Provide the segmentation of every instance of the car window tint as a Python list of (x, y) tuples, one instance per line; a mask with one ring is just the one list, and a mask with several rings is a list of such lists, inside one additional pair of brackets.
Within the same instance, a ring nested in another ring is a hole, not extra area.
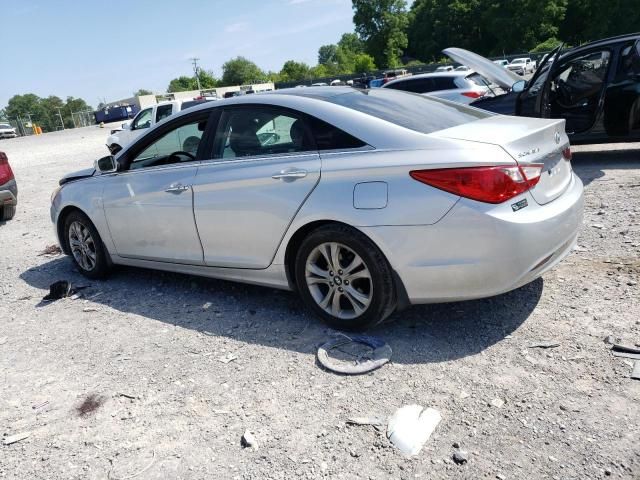
[(318, 150), (322, 151), (329, 150), (340, 150), (366, 147), (366, 143), (358, 139), (336, 127), (316, 118), (311, 118), (310, 125), (315, 141)]
[(631, 75), (636, 75), (640, 74), (640, 40), (635, 42), (635, 44), (631, 44), (625, 47), (621, 51), (617, 74), (622, 76)]
[(195, 159), (200, 141), (206, 128), (206, 120), (192, 122), (178, 126), (154, 141), (142, 151), (134, 157), (130, 165), (129, 169), (136, 169), (192, 161)]
[(152, 108), (142, 110), (134, 121), (132, 125), (132, 129), (137, 129), (146, 128), (150, 127), (152, 116)]
[(383, 88), (381, 89), (355, 90), (349, 93), (322, 98), (322, 100), (349, 108), (421, 133), (430, 133), (492, 116), (492, 113), (460, 104), (455, 104), (432, 97)]
[(156, 122), (159, 122), (165, 118), (169, 117), (172, 113), (172, 111), (173, 105), (169, 104), (170, 105), (161, 105), (157, 107), (156, 114)]
[(303, 121), (292, 114), (279, 109), (261, 108), (252, 109), (247, 108), (227, 111), (221, 124), (222, 140), (214, 158), (230, 158), (290, 153), (315, 150), (306, 131)]
[(454, 77), (433, 77), (434, 87), (434, 91), (453, 89), (457, 88), (454, 82)]

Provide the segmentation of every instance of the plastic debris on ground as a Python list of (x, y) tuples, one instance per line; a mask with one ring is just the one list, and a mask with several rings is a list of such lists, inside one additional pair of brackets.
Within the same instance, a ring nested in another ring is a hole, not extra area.
[(391, 347), (381, 339), (365, 335), (342, 335), (325, 343), (319, 347), (317, 354), (318, 362), (327, 369), (342, 374), (354, 375), (366, 373), (381, 367), (390, 360), (392, 353)]
[(417, 455), (435, 430), (442, 418), (440, 412), (433, 408), (424, 408), (418, 405), (408, 405), (399, 409), (390, 417), (387, 428), (387, 437), (401, 452), (407, 455)]

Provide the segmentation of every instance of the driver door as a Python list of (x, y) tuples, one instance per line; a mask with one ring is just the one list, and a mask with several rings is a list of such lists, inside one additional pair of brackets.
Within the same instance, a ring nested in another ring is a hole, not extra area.
[(145, 136), (118, 160), (122, 167), (106, 181), (103, 196), (104, 209), (110, 232), (118, 255), (123, 257), (148, 260), (199, 265), (203, 264), (203, 253), (193, 215), (193, 193), (192, 188), (199, 164), (199, 152), (204, 144), (209, 122), (210, 112), (199, 112), (196, 114), (182, 117)]

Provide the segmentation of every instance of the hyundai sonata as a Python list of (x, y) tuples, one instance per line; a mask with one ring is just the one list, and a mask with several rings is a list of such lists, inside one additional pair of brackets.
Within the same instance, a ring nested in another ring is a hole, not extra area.
[(314, 87), (238, 97), (197, 107), (165, 119), (116, 155), (96, 160), (96, 168), (66, 176), (52, 196), (51, 214), (61, 246), (83, 274), (91, 278), (105, 277), (113, 263), (214, 277), (297, 291), (309, 307), (332, 326), (348, 329), (363, 328), (381, 321), (399, 307), (412, 304), (472, 299), (500, 294), (532, 281), (565, 257), (575, 243), (583, 212), (582, 184), (571, 169), (569, 145), (562, 120), (506, 117), (434, 98), (388, 89), (357, 90), (347, 87)]

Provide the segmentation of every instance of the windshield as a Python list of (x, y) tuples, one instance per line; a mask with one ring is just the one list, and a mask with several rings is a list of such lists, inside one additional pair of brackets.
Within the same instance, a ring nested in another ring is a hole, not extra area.
[(0, 128), (5, 129), (9, 129), (14, 128), (11, 125), (7, 124), (0, 124)]
[(460, 125), (492, 116), (493, 114), (489, 112), (432, 97), (390, 89), (373, 89), (369, 90), (355, 90), (349, 93), (322, 98), (322, 100), (349, 108), (415, 131), (426, 134)]
[(515, 64), (521, 64), (526, 62), (526, 59), (520, 58), (519, 59), (515, 59), (510, 63)]

